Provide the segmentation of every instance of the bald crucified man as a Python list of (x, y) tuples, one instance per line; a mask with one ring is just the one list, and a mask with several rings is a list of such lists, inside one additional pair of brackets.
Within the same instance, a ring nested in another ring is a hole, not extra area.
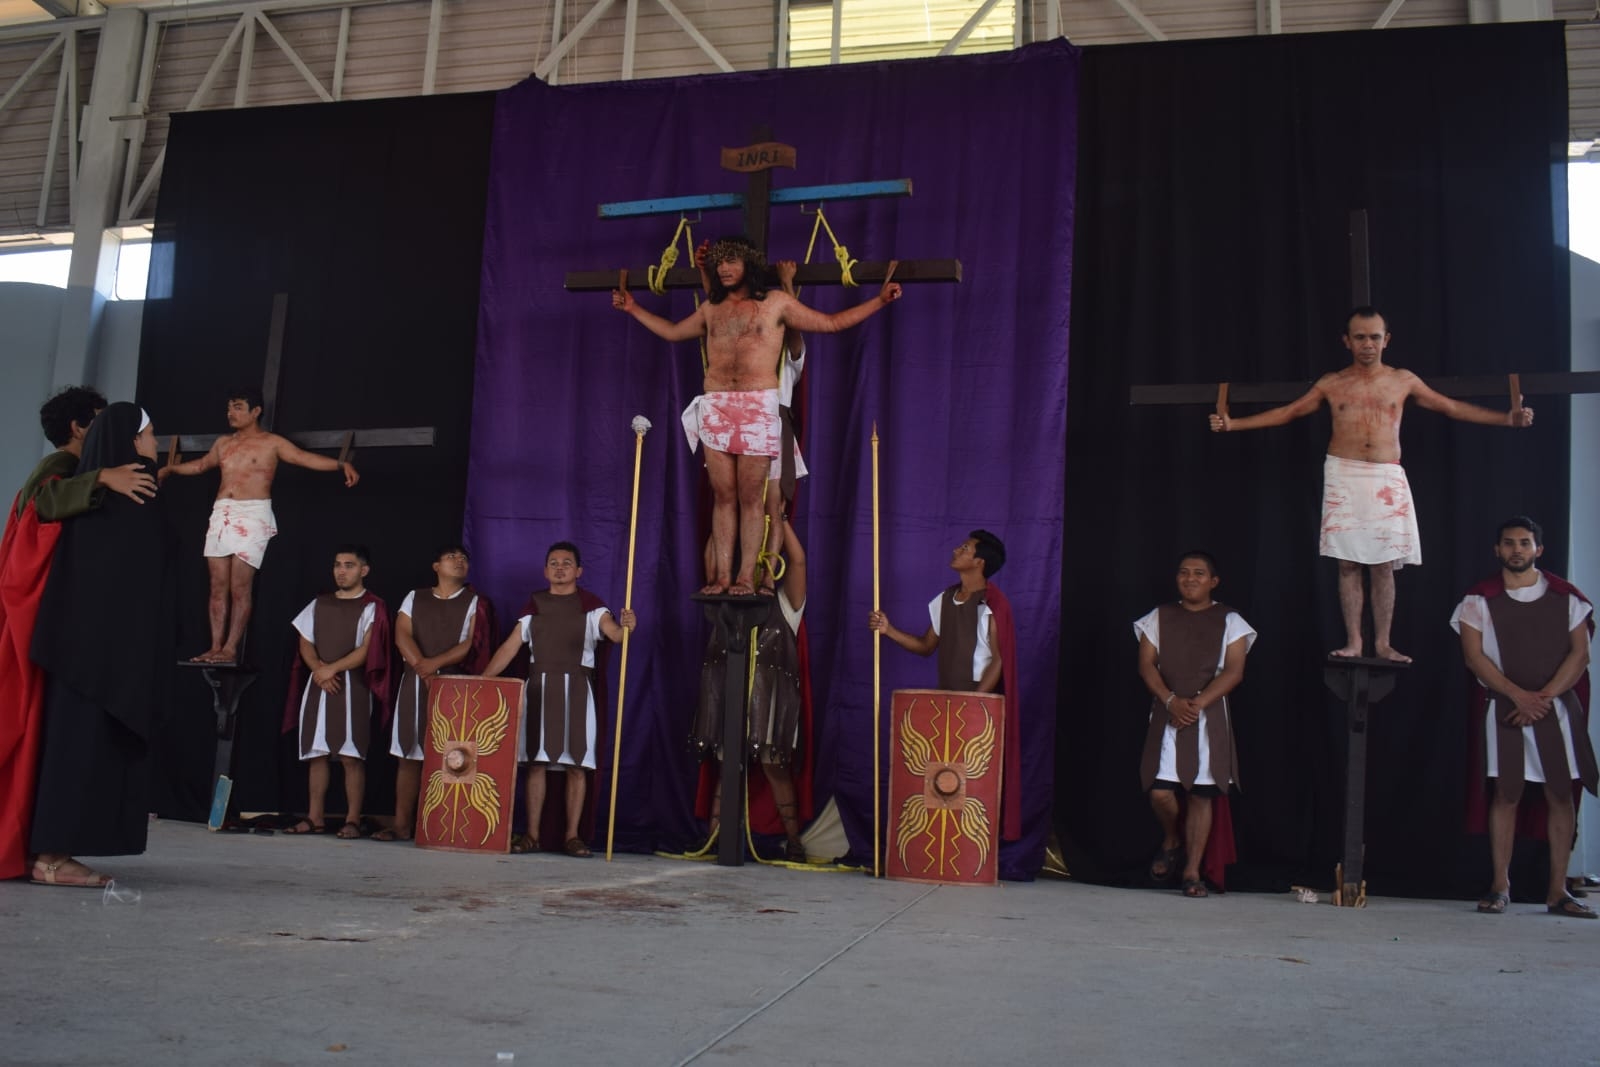
[(1363, 570), (1370, 580), (1376, 656), (1409, 663), (1390, 643), (1395, 595), (1393, 571), (1406, 564), (1421, 564), (1420, 541), (1409, 484), (1400, 462), (1399, 432), (1406, 399), (1454, 419), (1485, 425), (1527, 427), (1533, 423), (1533, 408), (1499, 412), (1442, 396), (1410, 371), (1384, 365), (1382, 356), (1391, 338), (1381, 312), (1365, 305), (1350, 312), (1342, 339), (1353, 359), (1349, 367), (1323, 376), (1306, 394), (1290, 404), (1240, 419), (1212, 413), (1209, 424), (1214, 433), (1279, 426), (1315, 412), (1326, 400), (1334, 421), (1325, 465), (1320, 554), (1339, 559), (1339, 596), (1348, 641), (1330, 655), (1349, 658), (1362, 655)]
[[(613, 306), (632, 316), (657, 336), (672, 342), (706, 337), (707, 361), (703, 394), (683, 414), (691, 449), (702, 443), (713, 496), (713, 578), (700, 592), (708, 594), (752, 595), (755, 591), (753, 573), (763, 542), (765, 509), (763, 494), (774, 460), (781, 452), (778, 364), (786, 329), (822, 333), (839, 332), (856, 325), (901, 296), (901, 286), (886, 279), (877, 295), (841, 312), (826, 315), (809, 308), (784, 291), (766, 289), (761, 254), (745, 239), (719, 240), (706, 256), (711, 291), (709, 300), (680, 322), (672, 323), (641, 308), (626, 290), (613, 291)], [(738, 529), (741, 552), (737, 577), (732, 577), (734, 530)]]

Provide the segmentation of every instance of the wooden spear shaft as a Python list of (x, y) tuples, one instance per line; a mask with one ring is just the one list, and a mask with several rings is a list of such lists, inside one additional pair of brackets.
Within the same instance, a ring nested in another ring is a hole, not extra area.
[[(616, 722), (613, 745), (612, 770), (606, 846), (606, 861), (611, 862), (613, 853), (615, 817), (622, 746), (622, 729), (630, 630), (624, 626), (622, 638), (619, 671)], [(625, 589), (624, 611), (631, 611), (631, 604), (635, 556), (638, 503), (643, 439), (652, 424), (642, 416), (636, 416), (632, 424), (636, 437)]]
[[(873, 875), (880, 878), (881, 788), (880, 724), (881, 708), (881, 633), (874, 628), (873, 636)], [(872, 553), (873, 575), (873, 609), (875, 613), (881, 611), (880, 522), (879, 485), (879, 439), (874, 421), (871, 438)]]

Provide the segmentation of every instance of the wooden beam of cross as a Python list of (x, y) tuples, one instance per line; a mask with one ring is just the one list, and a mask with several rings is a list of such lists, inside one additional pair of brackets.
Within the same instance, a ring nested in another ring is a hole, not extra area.
[[(341, 449), (340, 461), (348, 461), (356, 447), (401, 447), (430, 446), (435, 443), (435, 428), (431, 426), (343, 430), (317, 430), (278, 432), (303, 449)], [(289, 293), (274, 293), (262, 387), (263, 407), (261, 425), (268, 430), (275, 430), (279, 404), (279, 390)], [(167, 450), (169, 464), (178, 462), (182, 452), (207, 452), (223, 434), (177, 434), (158, 438), (158, 447)]]
[[(911, 180), (903, 179), (772, 189), (771, 172), (776, 166), (795, 167), (795, 148), (768, 140), (771, 131), (764, 126), (755, 132), (760, 143), (722, 150), (721, 168), (748, 175), (744, 193), (718, 193), (599, 204), (599, 217), (608, 219), (633, 218), (739, 208), (743, 213), (744, 233), (765, 256), (771, 206), (911, 196)], [(893, 278), (900, 283), (960, 282), (962, 265), (955, 259), (897, 260)], [(649, 267), (639, 266), (621, 270), (576, 271), (566, 274), (565, 289), (574, 292), (610, 291), (625, 285), (627, 277), (646, 278)], [(794, 278), (797, 285), (841, 284), (843, 271), (836, 261), (800, 265)], [(864, 261), (853, 264), (850, 277), (858, 283), (884, 282), (891, 266), (888, 261)], [(667, 271), (665, 289), (699, 289), (703, 283), (700, 272), (693, 264)]]
[[(1508, 396), (1511, 411), (1520, 411), (1524, 395), (1572, 395), (1600, 393), (1600, 372), (1549, 372), (1529, 374), (1485, 375), (1427, 379), (1430, 387), (1443, 395), (1458, 399)], [(1220, 383), (1207, 384), (1151, 385), (1130, 387), (1130, 406), (1214, 404), (1216, 413), (1227, 417), (1229, 401), (1283, 405), (1301, 397), (1311, 386), (1310, 382)], [(1350, 211), (1351, 305), (1357, 307), (1371, 304), (1371, 278), (1367, 213), (1363, 208)]]

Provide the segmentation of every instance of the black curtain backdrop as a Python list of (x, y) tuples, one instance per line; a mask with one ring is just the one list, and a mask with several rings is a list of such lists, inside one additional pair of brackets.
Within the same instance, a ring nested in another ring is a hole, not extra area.
[[(1057, 822), (1075, 876), (1113, 882), (1134, 881), (1156, 837), (1135, 773), (1147, 704), (1136, 676), (1131, 621), (1171, 594), (1177, 553), (1201, 545), (1221, 557), (1224, 598), (1262, 633), (1235, 704), (1244, 789), (1234, 807), (1241, 857), (1229, 887), (1275, 889), (1297, 880), (1328, 886), (1340, 845), (1342, 712), (1321, 686), (1322, 655), (1340, 642), (1334, 564), (1315, 556), (1326, 413), (1282, 429), (1224, 438), (1207, 434), (1204, 408), (1129, 408), (1131, 384), (1312, 379), (1349, 361), (1338, 340), (1349, 301), (1348, 209), (1371, 213), (1373, 292), (1395, 335), (1388, 360), (1427, 376), (1567, 369), (1564, 49), (1559, 23), (1090, 48), (1083, 66), (1067, 458)], [(219, 432), (228, 385), (261, 379), (272, 293), (291, 293), (279, 429), (436, 425), (436, 447), (361, 452), (362, 485), (346, 493), (331, 475), (284, 469), (274, 493), (280, 526), (260, 578), (250, 657), (264, 671), (241, 713), (238, 790), (245, 809), (304, 806), (304, 775), (279, 733), (294, 612), (327, 585), (336, 542), (365, 539), (377, 553), (371, 583), (395, 607), (408, 588), (427, 583), (431, 547), (460, 530), (486, 175), (493, 96), (438, 97), (176, 116), (164, 175), (138, 392), (162, 431)], [(1506, 513), (1530, 511), (1554, 532), (1545, 565), (1564, 569), (1568, 469), (1566, 404), (1537, 398), (1538, 426), (1522, 432), (1455, 424), (1425, 411), (1407, 414), (1403, 439), (1423, 532), (1425, 565), (1400, 572), (1395, 644), (1419, 660), (1376, 714), (1370, 742), (1367, 872), (1373, 892), (1466, 895), (1482, 887), (1487, 850), (1460, 828), (1466, 770), (1465, 675), (1447, 617), (1465, 586), (1490, 571), (1493, 527)], [(162, 746), (161, 813), (202, 818), (211, 782), (210, 695), (194, 674), (181, 671)], [(180, 546), (181, 649), (205, 647), (203, 537), (215, 476), (172, 481), (162, 495)], [(367, 810), (389, 811), (393, 762), (373, 762)]]
[[(278, 733), (295, 641), (289, 621), (312, 596), (332, 588), (332, 556), (340, 541), (366, 542), (375, 556), (368, 584), (396, 609), (408, 589), (430, 584), (433, 547), (459, 537), (464, 498), (492, 93), (174, 115), (157, 215), (150, 293), (144, 312), (138, 394), (160, 433), (227, 432), (224, 411), (229, 388), (262, 381), (273, 294), (290, 294), (275, 431), (435, 426), (434, 447), (362, 449), (353, 457), (362, 479), (349, 491), (337, 475), (281, 466), (272, 496), (281, 533), (271, 542), (260, 573), (246, 655), (262, 674), (242, 700), (237, 745), (237, 797), (243, 810), (305, 810), (305, 777), (291, 741)], [(209, 806), (214, 745), (210, 692), (196, 671), (175, 669), (175, 693), (158, 746), (156, 809), (163, 815), (202, 820)], [(208, 646), (206, 568), (200, 552), (218, 475), (169, 479), (160, 497), (178, 543), (179, 653), (191, 656)], [(369, 766), (366, 811), (392, 812), (393, 762), (384, 739)], [(329, 796), (330, 811), (344, 809), (338, 773)]]
[[(1131, 384), (1312, 380), (1350, 362), (1339, 338), (1350, 302), (1348, 210), (1370, 211), (1373, 295), (1394, 333), (1387, 361), (1429, 376), (1568, 369), (1568, 286), (1565, 235), (1566, 84), (1562, 25), (1536, 24), (1246, 39), (1093, 49), (1085, 51), (1067, 444), (1062, 695), (1059, 724), (1058, 821), (1074, 875), (1113, 882), (1137, 880), (1159, 836), (1135, 775), (1149, 700), (1137, 679), (1131, 621), (1172, 595), (1178, 553), (1204, 546), (1221, 560), (1220, 599), (1236, 607), (1261, 633), (1234, 704), (1244, 793), (1233, 804), (1241, 858), (1229, 887), (1275, 889), (1299, 880), (1329, 887), (1340, 847), (1343, 782), (1343, 709), (1322, 689), (1322, 658), (1342, 641), (1333, 562), (1317, 557), (1321, 466), (1331, 425), (1326, 411), (1288, 427), (1223, 437), (1208, 433), (1205, 407), (1129, 407)], [(1552, 533), (1544, 564), (1564, 570), (1568, 513), (1568, 411), (1564, 400), (1531, 398), (1539, 423), (1528, 432), (1464, 425), (1413, 408), (1401, 436), (1422, 530), (1424, 566), (1400, 571), (1394, 644), (1417, 659), (1373, 717), (1370, 735), (1366, 873), (1373, 893), (1467, 896), (1487, 883), (1487, 847), (1461, 827), (1466, 768), (1465, 670), (1447, 618), (1467, 585), (1490, 572), (1495, 525), (1509, 513), (1530, 512)], [(1542, 872), (1512, 879), (1542, 893)], [(1503, 410), (1504, 394), (1481, 401)]]

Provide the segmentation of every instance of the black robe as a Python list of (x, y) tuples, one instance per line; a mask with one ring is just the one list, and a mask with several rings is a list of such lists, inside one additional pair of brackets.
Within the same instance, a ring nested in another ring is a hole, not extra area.
[[(30, 851), (97, 856), (141, 853), (145, 849), (149, 806), (148, 740), (154, 727), (159, 664), (170, 657), (171, 626), (163, 625), (164, 548), (159, 504), (151, 499), (141, 504), (107, 493), (100, 509), (74, 519), (63, 529), (34, 630), (31, 657), (47, 674), (42, 748)], [(80, 473), (140, 461), (153, 476), (156, 465), (132, 450), (141, 417), (138, 406), (118, 403), (100, 413), (86, 438)]]

